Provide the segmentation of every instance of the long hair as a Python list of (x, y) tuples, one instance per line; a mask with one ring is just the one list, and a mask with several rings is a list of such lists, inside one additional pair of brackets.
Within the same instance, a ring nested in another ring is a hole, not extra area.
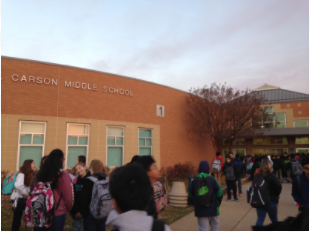
[(20, 168), (19, 172), (24, 174), (24, 185), (28, 187), (29, 185), (30, 187), (31, 182), (34, 177), (34, 170), (31, 169), (31, 165), (33, 162), (33, 160), (29, 159), (30, 160), (25, 160), (23, 164)]
[(259, 177), (264, 178), (270, 174), (272, 169), (272, 163), (267, 160), (263, 160), (261, 163), (259, 172), (258, 173)]
[(92, 160), (90, 164), (90, 168), (91, 166), (94, 172), (102, 172), (107, 173), (107, 172), (102, 162), (103, 161), (97, 160)]
[(52, 188), (56, 188), (58, 183), (60, 169), (62, 169), (63, 165), (63, 159), (62, 161), (63, 156), (63, 152), (59, 149), (56, 149), (52, 151), (51, 152), (44, 161), (38, 172), (37, 179), (38, 182), (49, 182), (53, 181), (52, 186)]

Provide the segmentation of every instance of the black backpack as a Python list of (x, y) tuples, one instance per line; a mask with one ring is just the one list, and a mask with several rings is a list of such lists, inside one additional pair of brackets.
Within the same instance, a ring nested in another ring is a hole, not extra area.
[(247, 199), (249, 204), (254, 208), (263, 208), (269, 204), (270, 200), (269, 192), (268, 190), (266, 181), (264, 179), (257, 177), (253, 179), (252, 186), (248, 189), (247, 194)]
[(197, 180), (195, 188), (195, 199), (196, 205), (204, 207), (209, 207), (213, 200), (214, 192), (213, 188), (211, 185), (209, 180), (213, 178), (212, 176), (207, 176), (209, 177), (198, 177)]
[(296, 161), (291, 161), (291, 171), (293, 176), (299, 175), (302, 174), (303, 170), (302, 171), (302, 167), (300, 163)]

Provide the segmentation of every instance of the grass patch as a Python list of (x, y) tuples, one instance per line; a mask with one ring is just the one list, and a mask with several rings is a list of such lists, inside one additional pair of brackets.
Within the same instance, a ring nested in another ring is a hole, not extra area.
[[(194, 210), (194, 206), (182, 207), (176, 207), (170, 206), (168, 205), (164, 211), (160, 213), (159, 212), (158, 219), (162, 220), (168, 225), (185, 216)], [(11, 229), (13, 217), (12, 205), (10, 202), (10, 196), (5, 195), (1, 195), (1, 230), (4, 231), (10, 231)], [(72, 220), (71, 216), (67, 213), (66, 220), (66, 221), (64, 229), (65, 231), (69, 231), (71, 230)], [(21, 225), (20, 230), (23, 231), (30, 231), (33, 229), (25, 228), (24, 225), (24, 216), (21, 221)], [(111, 230), (111, 227), (107, 227), (107, 230)]]

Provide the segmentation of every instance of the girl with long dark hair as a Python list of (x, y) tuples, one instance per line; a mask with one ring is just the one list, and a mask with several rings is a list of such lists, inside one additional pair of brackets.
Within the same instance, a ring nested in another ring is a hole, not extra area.
[(73, 198), (74, 200), (73, 191), (73, 184), (71, 179), (68, 173), (62, 170), (63, 166), (64, 156), (63, 152), (59, 149), (54, 149), (48, 156), (45, 160), (40, 169), (37, 176), (36, 182), (52, 182), (51, 186), (53, 191), (54, 201), (56, 209), (55, 210), (55, 215), (53, 219), (52, 225), (47, 229), (53, 231), (62, 231), (64, 228), (66, 217), (66, 213), (70, 211), (73, 205)]
[(12, 226), (12, 231), (18, 231), (20, 227), (21, 223), (21, 219), (24, 211), (25, 210), (26, 200), (29, 194), (30, 190), (30, 185), (35, 173), (35, 164), (33, 160), (25, 160), (23, 164), (20, 168), (19, 173), (16, 178), (15, 187), (15, 188), (11, 196), (11, 199), (14, 203), (14, 212)]

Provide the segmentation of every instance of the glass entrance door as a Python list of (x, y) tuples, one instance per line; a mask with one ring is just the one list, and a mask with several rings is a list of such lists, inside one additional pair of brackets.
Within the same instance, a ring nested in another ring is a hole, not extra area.
[(233, 151), (234, 157), (237, 153), (241, 156), (240, 157), (244, 156), (242, 157), (246, 156), (246, 149), (241, 149), (243, 148), (239, 149), (233, 149)]

